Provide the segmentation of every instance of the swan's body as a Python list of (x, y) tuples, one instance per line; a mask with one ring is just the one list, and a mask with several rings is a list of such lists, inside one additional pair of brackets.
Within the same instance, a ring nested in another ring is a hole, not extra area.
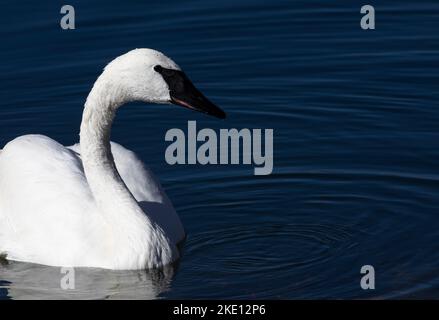
[[(66, 148), (48, 137), (36, 135), (28, 135), (17, 138), (6, 145), (0, 157), (0, 199), (2, 212), (11, 212), (8, 216), (1, 214), (0, 229), (0, 250), (7, 253), (9, 259), (50, 265), (71, 266), (95, 266), (114, 269), (135, 269), (154, 266), (156, 264), (146, 265), (147, 261), (153, 262), (154, 257), (148, 258), (129, 251), (138, 247), (145, 254), (152, 249), (147, 247), (151, 241), (148, 237), (146, 221), (136, 221), (142, 217), (130, 216), (122, 209), (115, 218), (107, 222), (107, 216), (102, 214), (95, 202), (82, 165), (79, 145)], [(179, 255), (174, 245), (184, 238), (184, 232), (179, 219), (169, 200), (152, 174), (135, 155), (118, 144), (112, 143), (111, 148), (118, 171), (126, 185), (142, 208), (148, 209), (148, 217), (157, 229), (161, 228), (169, 239), (169, 244), (164, 240), (163, 247), (171, 246), (167, 257), (169, 263)], [(139, 237), (138, 241), (144, 237), (145, 243), (128, 243), (123, 240), (123, 234)], [(121, 230), (112, 230), (120, 226)]]
[[(185, 235), (183, 227), (170, 201), (152, 174), (132, 152), (115, 143), (110, 143), (111, 125), (117, 109), (128, 101), (139, 100), (149, 102), (165, 103), (173, 100), (173, 82), (153, 70), (157, 65), (173, 72), (182, 72), (174, 62), (160, 53), (147, 49), (134, 50), (110, 63), (96, 82), (86, 102), (81, 126), (80, 143), (66, 148), (48, 137), (37, 135), (26, 135), (9, 142), (0, 152), (0, 254), (5, 254), (8, 259), (57, 266), (74, 266), (116, 269), (137, 269), (158, 267), (172, 263), (179, 255), (176, 245)], [(177, 92), (175, 100), (183, 104), (184, 100)]]

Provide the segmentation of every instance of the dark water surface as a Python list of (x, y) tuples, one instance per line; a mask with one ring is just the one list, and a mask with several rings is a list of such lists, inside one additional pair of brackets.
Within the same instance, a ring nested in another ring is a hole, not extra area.
[[(188, 232), (182, 259), (176, 267), (154, 272), (119, 272), (83, 269), (76, 270), (76, 291), (60, 290), (60, 269), (21, 263), (0, 264), (0, 298), (383, 298), (437, 298), (439, 294), (439, 107), (439, 3), (435, 1), (380, 1), (375, 3), (377, 18), (376, 31), (365, 31), (360, 28), (360, 8), (364, 3), (353, 1), (269, 1), (248, 0), (204, 1), (69, 1), (76, 9), (76, 30), (64, 31), (59, 27), (60, 9), (65, 1), (1, 1), (0, 96), (0, 148), (16, 136), (31, 133), (45, 134), (66, 145), (77, 143), (83, 103), (94, 81), (106, 63), (118, 55), (137, 47), (153, 47), (172, 57), (204, 92), (228, 113), (228, 119), (221, 121), (176, 107), (134, 104), (120, 109), (111, 138), (135, 151), (156, 173), (172, 200)], [(197, 120), (198, 128), (274, 128), (274, 170), (270, 176), (254, 176), (252, 166), (170, 166), (165, 161), (165, 132), (173, 127), (186, 130), (187, 120)], [(365, 291), (360, 288), (360, 267), (367, 264), (375, 266), (377, 290)]]

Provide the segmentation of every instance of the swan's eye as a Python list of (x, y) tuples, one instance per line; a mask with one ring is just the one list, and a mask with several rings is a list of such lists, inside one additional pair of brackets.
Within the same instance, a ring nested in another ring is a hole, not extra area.
[(154, 65), (154, 69), (155, 71), (160, 73), (160, 71), (161, 73), (163, 69), (160, 65), (156, 65), (155, 67)]

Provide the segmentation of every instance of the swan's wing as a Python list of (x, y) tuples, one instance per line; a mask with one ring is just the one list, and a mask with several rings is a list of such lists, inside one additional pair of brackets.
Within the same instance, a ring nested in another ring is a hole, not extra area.
[[(111, 149), (118, 172), (128, 188), (143, 209), (148, 215), (153, 220), (162, 227), (176, 244), (185, 238), (185, 233), (180, 220), (172, 204), (159, 182), (151, 171), (135, 153), (114, 142), (111, 142)], [(80, 145), (76, 144), (67, 148), (73, 151), (80, 157)]]
[(79, 250), (85, 256), (89, 248), (83, 247), (87, 243), (87, 237), (94, 234), (90, 229), (97, 228), (94, 201), (86, 180), (80, 159), (71, 151), (48, 137), (37, 135), (27, 135), (15, 139), (5, 146), (0, 155), (0, 251), (6, 251), (11, 259), (20, 261), (23, 256), (28, 261), (32, 261), (32, 256), (38, 257), (47, 256), (47, 249), (51, 248), (59, 254), (64, 252), (66, 256), (79, 256), (74, 251)]

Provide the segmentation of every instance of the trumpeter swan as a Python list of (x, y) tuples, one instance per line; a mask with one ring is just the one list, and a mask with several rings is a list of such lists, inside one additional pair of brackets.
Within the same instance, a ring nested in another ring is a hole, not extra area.
[(39, 135), (27, 135), (19, 137), (8, 143), (0, 153), (0, 254), (6, 255), (7, 259), (56, 266), (95, 267), (113, 269), (132, 269), (155, 268), (170, 264), (180, 256), (175, 245), (184, 238), (185, 234), (182, 224), (171, 203), (159, 183), (134, 153), (117, 144), (110, 141), (111, 126), (118, 108), (129, 101), (141, 101), (151, 103), (172, 103), (225, 119), (225, 113), (200, 93), (176, 64), (162, 53), (149, 49), (136, 49), (121, 56), (109, 63), (96, 81), (86, 101), (80, 129), (80, 143), (67, 148), (49, 138)]

